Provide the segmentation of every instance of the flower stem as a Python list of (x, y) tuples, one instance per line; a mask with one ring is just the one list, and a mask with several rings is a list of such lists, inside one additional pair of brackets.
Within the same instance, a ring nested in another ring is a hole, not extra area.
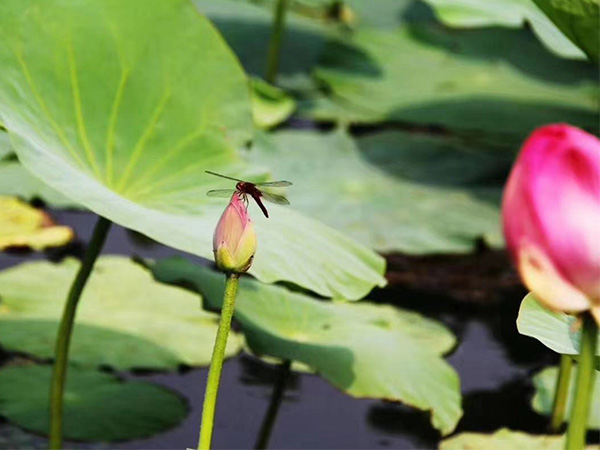
[(280, 406), (282, 402), (287, 380), (290, 374), (291, 362), (290, 360), (286, 360), (280, 363), (278, 377), (272, 393), (268, 409), (260, 429), (254, 449), (259, 450), (268, 448), (268, 446), (272, 431)]
[(581, 338), (580, 356), (579, 356), (575, 391), (574, 398), (569, 425), (567, 430), (566, 449), (571, 450), (584, 450), (585, 444), (587, 423), (594, 384), (595, 368), (595, 357), (597, 342), (597, 326), (593, 318), (590, 313), (584, 313), (583, 318), (583, 328)]
[(69, 347), (73, 329), (77, 305), (95, 262), (103, 246), (111, 224), (109, 220), (100, 216), (94, 228), (93, 234), (88, 246), (82, 263), (70, 288), (58, 331), (55, 348), (55, 360), (53, 368), (51, 384), (50, 417), (50, 449), (62, 449), (63, 433), (62, 425), (63, 407), (63, 399), (67, 368)]
[(279, 61), (281, 50), (281, 46), (285, 23), (285, 17), (287, 8), (288, 0), (277, 0), (276, 2), (272, 28), (272, 32), (268, 48), (267, 65), (265, 77), (266, 81), (272, 84), (275, 83), (279, 66)]
[(203, 407), (198, 450), (206, 450), (210, 449), (212, 436), (216, 403), (220, 379), (226, 346), (231, 324), (239, 281), (239, 274), (229, 273), (227, 275), (222, 310), (209, 370)]
[(559, 372), (556, 384), (550, 424), (550, 430), (556, 432), (560, 430), (565, 418), (566, 404), (568, 395), (572, 369), (573, 365), (573, 360), (572, 356), (563, 354), (560, 361)]

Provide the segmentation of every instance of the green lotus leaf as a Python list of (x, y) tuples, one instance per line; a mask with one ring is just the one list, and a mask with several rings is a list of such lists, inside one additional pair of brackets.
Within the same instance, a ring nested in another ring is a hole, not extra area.
[(362, 243), (383, 252), (402, 251), (411, 253), (464, 252), (473, 250), (477, 238), (484, 237), (489, 244), (496, 246), (502, 245), (498, 207), (501, 188), (501, 181), (494, 185), (485, 180), (509, 170), (513, 154), (478, 146), (470, 145), (449, 137), (395, 131), (374, 133), (355, 140), (342, 130), (328, 133), (301, 131), (287, 131), (257, 136), (257, 144), (249, 153), (249, 160), (259, 165), (278, 160), (278, 175), (283, 179), (294, 179), (302, 188), (289, 190), (288, 196), (294, 207), (303, 212), (318, 218), (334, 228), (348, 234)]
[(56, 225), (48, 215), (41, 210), (35, 208), (13, 197), (0, 196), (0, 251), (14, 247), (24, 247), (36, 250), (65, 245), (73, 239), (74, 235), (73, 230), (66, 226)]
[[(324, 302), (279, 286), (261, 284), (248, 278), (241, 278), (234, 316), (241, 325), (248, 345), (256, 354), (302, 362), (340, 389), (355, 397), (381, 398), (403, 402), (415, 408), (431, 411), (431, 423), (444, 434), (450, 433), (455, 427), (462, 414), (458, 374), (440, 357), (455, 345), (455, 337), (443, 325), (415, 313), (388, 306), (366, 303)], [(149, 265), (157, 279), (165, 282), (186, 284), (201, 292), (208, 306), (216, 307), (223, 299), (224, 277), (208, 268), (194, 264), (182, 258), (172, 258)]]
[[(550, 311), (539, 303), (530, 292), (523, 300), (521, 304), (517, 321), (517, 326), (519, 333), (535, 338), (554, 351), (561, 354), (575, 355), (579, 355), (580, 351), (581, 328), (577, 323), (577, 317), (563, 313)], [(600, 356), (600, 335), (599, 335), (596, 355)]]
[(314, 75), (332, 91), (330, 96), (316, 96), (302, 104), (303, 114), (321, 120), (336, 120), (358, 122), (398, 121), (402, 123), (433, 124), (465, 134), (493, 137), (500, 143), (516, 146), (534, 127), (553, 122), (568, 122), (593, 131), (598, 131), (598, 88), (596, 68), (587, 63), (564, 60), (548, 53), (527, 30), (512, 30), (497, 28), (470, 30), (451, 30), (428, 24), (406, 24), (395, 29), (360, 28), (341, 44), (336, 40), (331, 40), (320, 61)]
[[(61, 1), (12, 0), (4, 3), (0, 24), (0, 115), (11, 136), (11, 141), (22, 165), (46, 184), (99, 215), (170, 246), (212, 259), (212, 231), (225, 205), (221, 199), (208, 199), (205, 193), (220, 182), (203, 171), (207, 169), (241, 176), (242, 159), (237, 152), (250, 138), (253, 129), (247, 78), (229, 48), (212, 26), (187, 0), (134, 0), (87, 0), (65, 4)], [(288, 280), (326, 296), (361, 298), (376, 285), (383, 284), (384, 259), (340, 234), (287, 208), (274, 211), (269, 221), (255, 220), (261, 244), (251, 272), (265, 282)]]
[[(79, 304), (69, 360), (77, 365), (96, 366), (109, 366), (119, 369), (143, 368), (172, 369), (181, 364), (193, 366), (207, 365), (210, 361), (218, 323), (218, 315), (203, 311), (197, 295), (176, 287), (171, 287), (155, 282), (148, 271), (124, 257), (105, 256), (98, 259)], [(0, 341), (5, 349), (31, 354), (39, 358), (51, 358), (54, 353), (54, 342), (68, 288), (80, 265), (76, 260), (68, 259), (59, 264), (43, 262), (26, 263), (0, 272)], [(229, 340), (225, 355), (232, 356), (240, 350), (241, 344), (234, 333)]]
[[(64, 434), (67, 439), (83, 441), (97, 441), (108, 442), (146, 438), (174, 427), (186, 417), (188, 410), (185, 400), (165, 388), (141, 381), (123, 381), (113, 375), (71, 367), (67, 379), (64, 398)], [(52, 369), (48, 366), (30, 366), (7, 367), (0, 370), (0, 413), (11, 422), (27, 430), (48, 435), (49, 417), (49, 388)]]
[(295, 101), (285, 91), (267, 83), (260, 79), (256, 78), (252, 80), (252, 91), (253, 117), (255, 125), (260, 128), (265, 129), (273, 128), (288, 119), (295, 109)]
[(10, 143), (9, 138), (7, 133), (0, 128), (0, 160), (4, 159), (5, 157), (9, 155), (13, 152)]
[(514, 431), (504, 428), (491, 434), (477, 433), (462, 433), (442, 441), (439, 447), (440, 450), (468, 450), (475, 449), (498, 450), (563, 450), (565, 447), (565, 436), (537, 435), (533, 435), (518, 431)]
[(548, 49), (563, 57), (570, 58), (585, 59), (585, 54), (569, 40), (535, 4), (533, 0), (488, 0), (484, 2), (473, 0), (426, 0), (435, 10), (440, 19), (446, 24), (453, 27), (466, 27), (471, 28), (480, 27), (503, 26), (513, 28), (520, 28), (527, 22), (532, 28), (535, 33)]
[(564, 34), (588, 56), (591, 60), (598, 61), (600, 57), (600, 41), (598, 37), (600, 33), (600, 4), (599, 0), (563, 0), (559, 1), (551, 0), (532, 0)]
[[(558, 367), (550, 367), (541, 371), (534, 376), (533, 381), (536, 391), (531, 403), (533, 409), (538, 413), (549, 416), (551, 415), (558, 374), (559, 370)], [(595, 405), (590, 410), (590, 414), (588, 418), (588, 428), (600, 429), (600, 408), (597, 407), (600, 405), (600, 382), (597, 382), (597, 376), (592, 395), (591, 405)], [(576, 364), (570, 378), (569, 393), (567, 399), (567, 411), (570, 411), (572, 398), (574, 394), (577, 367)], [(567, 414), (565, 420), (568, 421), (570, 414)]]

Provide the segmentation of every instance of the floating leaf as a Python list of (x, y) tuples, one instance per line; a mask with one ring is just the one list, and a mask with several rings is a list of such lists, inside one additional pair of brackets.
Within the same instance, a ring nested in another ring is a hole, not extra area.
[(325, 133), (299, 131), (286, 131), (258, 137), (258, 144), (249, 154), (249, 159), (256, 164), (266, 164), (274, 160), (278, 162), (277, 176), (283, 179), (293, 179), (300, 189), (289, 189), (288, 196), (294, 207), (323, 221), (333, 227), (382, 252), (397, 251), (416, 253), (472, 251), (476, 238), (485, 237), (488, 243), (498, 246), (502, 241), (499, 225), (499, 202), (501, 183), (485, 185), (482, 181), (508, 170), (512, 160), (512, 154), (469, 145), (448, 137), (402, 132), (382, 132), (368, 135), (355, 141), (344, 131)]
[[(458, 374), (439, 356), (454, 346), (455, 338), (445, 327), (416, 313), (405, 311), (385, 305), (375, 305), (364, 302), (356, 303), (323, 302), (281, 287), (261, 284), (242, 277), (236, 302), (235, 317), (241, 324), (249, 346), (256, 354), (303, 362), (340, 389), (355, 397), (382, 398), (401, 401), (416, 408), (431, 411), (433, 425), (445, 435), (453, 430), (462, 414)], [(214, 307), (220, 303), (223, 296), (223, 276), (207, 268), (197, 265), (180, 258), (158, 261), (151, 267), (157, 279), (167, 282), (184, 282), (202, 292), (207, 304)]]
[[(71, 367), (67, 379), (64, 398), (64, 434), (67, 439), (86, 441), (101, 441), (106, 442), (146, 438), (174, 427), (186, 417), (188, 409), (184, 400), (169, 390), (146, 382), (134, 381), (123, 381), (112, 375), (93, 371), (86, 371), (76, 367)], [(52, 368), (46, 366), (5, 367), (0, 372), (0, 413), (11, 422), (30, 431), (38, 433), (48, 434), (49, 414), (49, 388)]]
[[(210, 362), (219, 316), (202, 310), (197, 296), (182, 289), (163, 285), (154, 281), (150, 273), (126, 258), (113, 256), (100, 257), (84, 291), (78, 310), (70, 354), (70, 361), (77, 364), (93, 366), (106, 365), (120, 369), (141, 368), (170, 369), (182, 364), (193, 365), (205, 365)], [(6, 349), (32, 354), (40, 358), (52, 358), (56, 333), (66, 294), (79, 266), (79, 262), (69, 259), (57, 265), (46, 262), (28, 263), (0, 272), (0, 341)], [(225, 352), (229, 357), (240, 350), (240, 342), (232, 335)]]
[(413, 123), (434, 124), (464, 133), (483, 133), (494, 136), (500, 143), (516, 145), (534, 128), (545, 123), (563, 121), (594, 131), (598, 130), (598, 93), (596, 69), (588, 63), (563, 60), (546, 52), (527, 30), (488, 29), (478, 30), (447, 30), (434, 25), (417, 24), (394, 29), (360, 28), (341, 45), (333, 39), (322, 57), (314, 75), (331, 89), (331, 97), (320, 96), (304, 104), (304, 113), (319, 120), (341, 120), (359, 122), (396, 121)]
[(45, 248), (65, 245), (73, 239), (74, 233), (70, 227), (55, 225), (49, 216), (41, 210), (32, 207), (15, 198), (0, 196), (0, 250), (15, 247), (27, 247), (36, 250), (41, 250)]
[[(118, 0), (87, 0), (65, 4), (61, 1), (12, 0), (4, 2), (0, 23), (0, 113), (21, 163), (43, 182), (101, 216), (175, 248), (212, 259), (212, 231), (224, 206), (222, 201), (207, 198), (205, 193), (219, 181), (203, 172), (208, 169), (237, 175), (243, 162), (236, 152), (251, 136), (252, 122), (247, 79), (232, 53), (208, 21), (186, 0), (141, 0), (125, 2)], [(383, 285), (384, 259), (333, 230), (281, 207), (269, 221), (255, 220), (261, 243), (251, 272), (265, 282), (288, 280), (325, 296), (362, 297), (376, 285)]]
[(565, 436), (533, 435), (518, 431), (514, 431), (504, 428), (492, 434), (474, 433), (462, 433), (442, 441), (439, 448), (441, 450), (470, 450), (475, 449), (498, 450), (563, 450), (565, 445)]
[(281, 89), (271, 85), (260, 79), (257, 78), (252, 80), (252, 86), (253, 118), (255, 123), (259, 128), (268, 129), (273, 127), (287, 120), (293, 112), (295, 108), (295, 101)]
[[(536, 391), (531, 403), (534, 410), (541, 414), (549, 416), (551, 415), (558, 374), (559, 370), (558, 367), (551, 367), (543, 370), (534, 376), (533, 381)], [(590, 414), (588, 418), (588, 428), (600, 429), (600, 423), (600, 392), (599, 383), (596, 376), (596, 381), (593, 389), (591, 405), (595, 405), (590, 410)], [(570, 378), (569, 393), (567, 399), (567, 411), (570, 411), (572, 398), (574, 394), (577, 366), (575, 365), (573, 372)], [(567, 414), (565, 420), (568, 421), (570, 414)]]
[(598, 61), (600, 57), (600, 42), (598, 38), (600, 31), (600, 2), (597, 0), (563, 0), (559, 1), (551, 0), (532, 0), (570, 40), (582, 50), (591, 60)]
[[(550, 349), (560, 354), (579, 355), (580, 351), (581, 328), (577, 323), (577, 317), (559, 312), (554, 312), (547, 309), (535, 300), (534, 296), (530, 293), (523, 300), (521, 304), (517, 321), (517, 326), (519, 333), (537, 339)], [(597, 355), (600, 355), (600, 334), (598, 337)]]
[(545, 15), (535, 4), (535, 0), (488, 0), (483, 2), (470, 0), (424, 0), (433, 7), (440, 18), (445, 24), (455, 27), (488, 27), (497, 25), (514, 28), (521, 28), (526, 22), (530, 24), (533, 30), (546, 47), (562, 57), (584, 59), (585, 57), (582, 51), (567, 38)]

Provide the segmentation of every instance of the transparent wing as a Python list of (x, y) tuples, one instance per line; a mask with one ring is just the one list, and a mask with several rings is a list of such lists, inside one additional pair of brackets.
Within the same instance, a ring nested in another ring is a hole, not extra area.
[(261, 191), (262, 196), (260, 197), (272, 203), (283, 205), (289, 205), (290, 203), (287, 199), (287, 198), (283, 196)]
[(218, 190), (211, 190), (207, 192), (207, 196), (212, 197), (227, 198), (232, 196), (235, 191), (235, 189), (220, 189)]
[(205, 171), (206, 173), (219, 177), (227, 179), (234, 181), (243, 181), (243, 180), (227, 176), (210, 171)]
[(285, 187), (290, 186), (293, 184), (291, 182), (287, 181), (273, 181), (269, 182), (265, 182), (255, 183), (256, 186), (271, 187)]

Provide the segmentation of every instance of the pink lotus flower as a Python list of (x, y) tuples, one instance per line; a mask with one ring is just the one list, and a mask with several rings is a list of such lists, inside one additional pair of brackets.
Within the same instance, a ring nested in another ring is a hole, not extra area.
[(538, 128), (526, 141), (513, 168), (504, 192), (502, 210), (505, 237), (509, 249), (523, 281), (539, 301), (550, 309), (571, 313), (590, 310), (600, 324), (600, 139), (570, 125), (558, 124)]
[(223, 213), (216, 227), (213, 238), (213, 250), (217, 266), (223, 271), (228, 272), (240, 273), (245, 272), (250, 268), (257, 246), (257, 240), (255, 232), (245, 204), (243, 202), (239, 194), (235, 192), (232, 197), (229, 204)]

